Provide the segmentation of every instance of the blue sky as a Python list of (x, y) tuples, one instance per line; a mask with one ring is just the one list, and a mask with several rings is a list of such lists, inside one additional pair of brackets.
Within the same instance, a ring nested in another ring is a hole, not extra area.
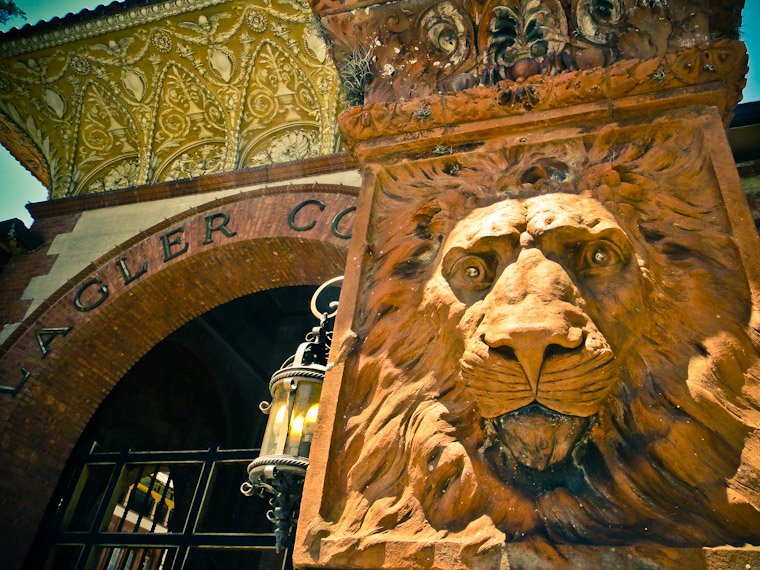
[[(32, 220), (24, 206), (26, 203), (47, 200), (47, 190), (1, 146), (0, 148), (0, 168), (3, 178), (0, 188), (0, 220), (16, 217), (22, 220), (29, 226)], [(70, 12), (76, 13), (84, 9), (92, 9), (99, 5), (111, 2), (100, 0), (16, 0), (17, 5), (27, 13), (27, 22), (15, 18), (6, 25), (6, 30), (16, 26), (20, 27), (26, 23), (34, 24), (40, 20), (48, 20), (57, 16), (61, 17)], [(751, 27), (760, 24), (760, 0), (746, 0), (743, 15), (742, 38), (747, 44), (750, 55), (750, 68), (747, 86), (744, 91), (744, 102), (760, 100), (760, 38), (756, 32), (750, 37)]]

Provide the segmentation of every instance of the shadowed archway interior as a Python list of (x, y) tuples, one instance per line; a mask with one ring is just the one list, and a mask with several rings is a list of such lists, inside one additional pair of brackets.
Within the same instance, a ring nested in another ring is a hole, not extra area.
[(249, 460), (255, 456), (267, 419), (258, 409), (259, 402), (269, 399), (268, 379), (317, 323), (308, 306), (316, 286), (293, 286), (263, 291), (236, 299), (196, 317), (157, 344), (125, 374), (99, 408), (78, 441), (57, 486), (26, 567), (119, 569), (200, 568), (290, 568), (290, 552), (276, 555), (265, 500), (245, 497), (238, 491)]

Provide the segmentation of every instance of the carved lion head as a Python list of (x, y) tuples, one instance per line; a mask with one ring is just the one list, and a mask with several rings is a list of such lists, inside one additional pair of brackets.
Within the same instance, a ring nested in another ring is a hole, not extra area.
[[(474, 210), (454, 226), (439, 256), (434, 275), (428, 282), (423, 304), (445, 304), (449, 307), (448, 326), (454, 328), (464, 349), (458, 362), (460, 384), (476, 405), (484, 425), (504, 449), (506, 460), (540, 471), (567, 458), (597, 416), (610, 390), (619, 382), (618, 368), (611, 345), (588, 313), (586, 297), (596, 297), (610, 315), (621, 301), (627, 306), (644, 306), (640, 291), (641, 274), (631, 261), (635, 250), (621, 227), (597, 199), (567, 194), (552, 194), (521, 200), (508, 200)], [(614, 298), (604, 294), (612, 288), (619, 292)]]
[(513, 150), (496, 149), (400, 167), (378, 177), (377, 187), (393, 199), (379, 199), (367, 254), (369, 272), (355, 351), (346, 364), (355, 381), (346, 394), (346, 423), (339, 440), (342, 468), (331, 475), (345, 483), (331, 518), (355, 536), (413, 532), (416, 537), (465, 536), (514, 541), (536, 537), (556, 543), (619, 544), (648, 541), (674, 546), (740, 544), (760, 538), (758, 353), (750, 287), (715, 178), (703, 157), (698, 136), (663, 127), (647, 140), (618, 136), (600, 137), (595, 145), (568, 143)]

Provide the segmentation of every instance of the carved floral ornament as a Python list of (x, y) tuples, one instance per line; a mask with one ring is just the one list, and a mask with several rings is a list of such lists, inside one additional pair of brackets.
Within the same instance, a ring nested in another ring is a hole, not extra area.
[[(709, 4), (706, 0), (519, 0), (447, 0), (440, 2), (418, 0), (411, 2), (381, 3), (345, 11), (324, 10), (322, 22), (331, 36), (336, 61), (342, 62), (358, 51), (372, 54), (372, 79), (367, 88), (367, 103), (418, 97), (440, 92), (454, 92), (478, 85), (489, 85), (505, 80), (521, 80), (536, 75), (555, 75), (569, 71), (585, 70), (611, 65), (620, 60), (664, 57), (667, 53), (704, 44), (726, 35), (715, 30), (711, 36)], [(720, 30), (727, 24), (725, 18), (714, 26)]]
[[(760, 541), (760, 459), (760, 357), (752, 299), (758, 285), (745, 267), (752, 254), (738, 244), (709, 156), (707, 130), (718, 124), (684, 112), (646, 125), (611, 126), (583, 137), (548, 141), (537, 138), (511, 147), (493, 139), (475, 151), (375, 168), (372, 180), (376, 195), (362, 267), (357, 311), (335, 359), (343, 377), (332, 429), (324, 495), (302, 538), (297, 564), (329, 567), (401, 568), (503, 567), (502, 553), (521, 551), (515, 567), (592, 567), (594, 558), (580, 547), (641, 545), (652, 559), (670, 568), (674, 559), (663, 550)], [(584, 564), (574, 565), (556, 551), (577, 546)]]
[[(177, 14), (173, 3), (161, 19), (150, 5), (147, 16), (124, 19), (142, 26), (112, 29), (110, 35), (84, 39), (70, 33), (56, 45), (28, 53), (14, 53), (21, 39), (0, 45), (7, 52), (0, 74), (0, 112), (29, 139), (26, 143), (38, 160), (24, 160), (40, 179), (48, 180), (53, 198), (252, 167), (276, 161), (336, 152), (337, 80), (324, 43), (304, 0), (262, 0), (254, 4), (234, 1), (206, 2), (199, 11)], [(38, 39), (43, 46), (55, 39), (43, 32)], [(281, 148), (288, 140), (299, 146), (291, 150)], [(24, 45), (35, 45), (33, 35)]]
[(740, 101), (743, 78), (747, 71), (747, 56), (744, 44), (737, 41), (721, 40), (646, 60), (620, 61), (607, 67), (581, 71), (567, 72), (554, 76), (537, 75), (521, 81), (502, 81), (496, 86), (478, 86), (456, 93), (431, 95), (413, 100), (385, 103), (377, 103), (349, 109), (339, 117), (341, 130), (350, 149), (365, 141), (374, 141), (397, 134), (438, 129), (465, 121), (491, 120), (538, 111), (571, 107), (582, 103), (605, 102), (631, 96), (673, 92), (685, 87), (717, 85), (726, 92), (720, 103), (725, 125), (730, 121), (735, 105)]

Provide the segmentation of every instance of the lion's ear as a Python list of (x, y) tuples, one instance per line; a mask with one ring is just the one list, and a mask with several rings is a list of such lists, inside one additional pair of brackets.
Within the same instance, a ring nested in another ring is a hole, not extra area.
[(497, 178), (492, 186), (492, 190), (495, 195), (503, 195), (507, 197), (515, 197), (519, 191), (521, 183), (519, 178), (512, 174), (508, 173), (507, 174), (503, 174)]
[(405, 255), (399, 260), (393, 264), (392, 272), (394, 277), (409, 279), (423, 272), (428, 265), (435, 259), (440, 248), (441, 240), (431, 240), (428, 242), (424, 243)]
[(441, 210), (440, 206), (436, 204), (426, 204), (411, 218), (416, 226), (415, 236), (424, 239), (430, 239), (433, 235), (431, 232), (431, 225), (434, 218)]

